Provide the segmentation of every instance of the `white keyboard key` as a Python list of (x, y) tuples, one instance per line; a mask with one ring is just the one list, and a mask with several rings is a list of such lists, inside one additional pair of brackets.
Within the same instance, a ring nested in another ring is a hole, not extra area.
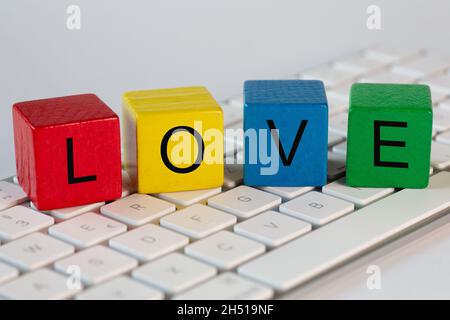
[(234, 106), (232, 107), (243, 108), (243, 97), (242, 93), (231, 98), (227, 101), (227, 104)]
[(0, 212), (0, 239), (3, 240), (9, 241), (46, 228), (54, 224), (54, 219), (41, 213), (25, 207), (23, 206), (16, 206)]
[(161, 217), (175, 211), (176, 207), (175, 205), (160, 199), (144, 194), (133, 194), (129, 196), (115, 201), (102, 207), (100, 211), (104, 215), (131, 226), (139, 226), (151, 222), (158, 222)]
[(193, 257), (213, 265), (222, 270), (229, 270), (248, 260), (253, 258), (258, 255), (264, 253), (265, 250), (265, 246), (259, 243), (240, 236), (228, 231), (220, 231), (220, 232), (191, 244), (185, 248), (185, 253)]
[(398, 63), (391, 68), (392, 72), (409, 76), (415, 77), (416, 79), (423, 78), (427, 76), (439, 73), (443, 73), (450, 65), (450, 59), (443, 57), (431, 55), (426, 55), (426, 56), (416, 59), (402, 63)]
[(285, 213), (294, 217), (307, 221), (317, 227), (322, 226), (347, 214), (354, 210), (354, 204), (350, 202), (339, 199), (316, 191), (313, 191), (285, 203), (280, 206), (280, 212)]
[(347, 135), (348, 117), (348, 113), (346, 112), (344, 113), (340, 113), (336, 115), (330, 117), (328, 127), (329, 125), (329, 130), (334, 133), (343, 137), (346, 137)]
[(215, 268), (179, 253), (173, 253), (164, 257), (140, 267), (132, 272), (132, 276), (136, 279), (162, 290), (168, 294), (171, 295), (177, 294), (214, 276), (217, 272)]
[(234, 226), (234, 232), (252, 239), (256, 241), (261, 242), (271, 248), (281, 245), (289, 241), (310, 231), (312, 228), (311, 224), (305, 222), (297, 219), (291, 218), (278, 212), (272, 211), (268, 211), (249, 219)]
[(345, 141), (333, 146), (332, 151), (334, 153), (339, 154), (345, 156), (346, 156), (347, 148), (347, 142)]
[(333, 116), (339, 113), (344, 112), (348, 110), (348, 101), (344, 101), (333, 97), (327, 97), (328, 99), (328, 112), (329, 116)]
[(246, 186), (239, 186), (239, 187), (229, 190), (214, 197), (208, 200), (208, 205), (221, 210), (234, 214), (240, 219), (248, 218), (262, 212), (278, 206), (281, 202), (281, 197), (253, 188)]
[(0, 211), (17, 205), (27, 201), (27, 196), (20, 186), (15, 184), (4, 181), (0, 181)]
[(240, 164), (225, 164), (224, 169), (224, 186), (226, 189), (230, 189), (242, 184), (243, 180), (243, 166)]
[(198, 239), (203, 238), (211, 234), (234, 225), (237, 221), (236, 217), (232, 215), (202, 204), (195, 204), (195, 205), (182, 209), (174, 213), (164, 217), (160, 221), (161, 226), (165, 227), (186, 235), (192, 239)]
[(448, 98), (444, 100), (439, 103), (438, 106), (441, 109), (450, 110), (450, 98)]
[(232, 105), (223, 105), (222, 107), (224, 118), (224, 127), (227, 127), (232, 124), (242, 121), (243, 117), (243, 111), (242, 106), (240, 107), (236, 107)]
[(244, 145), (244, 140), (243, 121), (237, 122), (227, 126), (224, 132), (224, 152), (226, 155), (230, 155), (234, 153), (243, 149)]
[(273, 294), (272, 289), (247, 279), (241, 277), (233, 273), (226, 272), (215, 278), (191, 290), (174, 297), (175, 300), (263, 300), (272, 298)]
[(341, 154), (332, 152), (328, 152), (328, 159), (327, 176), (329, 180), (334, 180), (339, 178), (343, 176), (345, 173), (346, 165), (345, 167), (346, 160), (346, 156)]
[(67, 299), (72, 297), (82, 289), (82, 286), (68, 286), (68, 278), (51, 270), (45, 269), (40, 269), (29, 273), (28, 273), (0, 287), (0, 296), (7, 299), (20, 300), (50, 300)]
[(322, 192), (329, 195), (345, 200), (352, 202), (358, 208), (365, 206), (386, 196), (391, 194), (395, 191), (394, 188), (371, 188), (351, 187), (346, 185), (345, 178), (342, 178), (338, 180), (326, 185), (322, 188)]
[(450, 166), (450, 145), (443, 144), (435, 142), (431, 142), (431, 164), (433, 168), (438, 170), (442, 170)]
[(414, 226), (439, 216), (450, 207), (450, 172), (441, 172), (431, 177), (429, 186), (425, 189), (404, 189), (388, 197), (384, 198), (326, 226), (297, 239), (254, 260), (245, 264), (238, 269), (239, 273), (275, 288), (279, 292), (291, 289), (353, 258), (400, 235)]
[(418, 49), (414, 49), (404, 48), (402, 49), (398, 48), (394, 48), (382, 46), (378, 46), (365, 50), (364, 54), (366, 58), (373, 59), (383, 61), (387, 63), (391, 63), (396, 62), (407, 60), (416, 59), (424, 54), (424, 50)]
[(109, 241), (109, 246), (126, 254), (134, 257), (140, 261), (147, 261), (152, 260), (183, 247), (189, 243), (189, 238), (167, 229), (152, 224), (148, 224), (128, 232)]
[(4, 261), (18, 268), (22, 271), (28, 271), (43, 267), (61, 258), (71, 254), (75, 251), (74, 247), (70, 245), (41, 233), (34, 233), (17, 240), (10, 242), (0, 247), (0, 260)]
[(260, 189), (266, 192), (268, 192), (276, 195), (282, 197), (283, 201), (291, 200), (292, 199), (298, 196), (314, 189), (314, 187), (281, 187), (272, 186), (268, 187), (260, 187)]
[(221, 188), (206, 189), (189, 191), (176, 192), (166, 193), (155, 194), (159, 198), (175, 204), (179, 208), (187, 207), (196, 203), (206, 203), (207, 199), (221, 192)]
[(56, 262), (54, 266), (57, 271), (70, 274), (73, 266), (77, 266), (80, 271), (81, 280), (84, 284), (91, 285), (100, 283), (119, 275), (127, 272), (135, 268), (138, 264), (137, 260), (105, 247), (101, 246), (94, 246), (94, 247), (81, 251), (67, 258)]
[(348, 109), (350, 94), (351, 84), (346, 84), (338, 86), (337, 86), (332, 89), (327, 91), (327, 98), (335, 100), (340, 101), (345, 104), (342, 105), (345, 107), (345, 110)]
[(363, 55), (358, 54), (358, 55), (351, 56), (334, 62), (334, 67), (338, 69), (345, 70), (359, 74), (369, 73), (381, 70), (387, 66), (387, 62), (377, 59), (372, 59)]
[(132, 185), (132, 182), (130, 176), (127, 172), (126, 170), (122, 170), (122, 192), (121, 196), (122, 198), (127, 196), (135, 192), (136, 192), (136, 188)]
[(127, 229), (126, 225), (94, 213), (87, 213), (72, 219), (61, 223), (51, 227), (48, 229), (49, 234), (62, 240), (70, 243), (74, 245), (78, 248), (86, 248), (105, 241), (110, 238), (122, 233), (126, 231)]
[(450, 129), (450, 110), (447, 110), (438, 108), (434, 108), (433, 111), (433, 128), (439, 133), (446, 131)]
[(151, 288), (140, 283), (125, 276), (120, 276), (111, 280), (93, 287), (83, 292), (76, 297), (77, 300), (159, 300), (163, 299), (164, 295), (161, 291)]
[(331, 147), (345, 140), (345, 138), (341, 135), (339, 135), (335, 133), (328, 131), (328, 147)]
[(300, 76), (301, 79), (318, 79), (322, 80), (327, 88), (330, 88), (347, 82), (351, 82), (357, 77), (358, 73), (345, 70), (340, 70), (333, 67), (329, 65), (325, 65), (320, 67), (303, 72)]
[(423, 83), (428, 84), (433, 90), (434, 91), (443, 93), (449, 96), (450, 92), (450, 75), (444, 74), (433, 77), (429, 78), (428, 78), (423, 81)]
[(398, 74), (388, 71), (383, 71), (385, 72), (381, 72), (368, 75), (362, 77), (357, 81), (360, 83), (402, 83), (406, 84), (408, 83), (412, 83), (417, 79), (414, 77), (402, 74)]
[(14, 175), (12, 181), (13, 179), (13, 183), (17, 185), (19, 184), (18, 177), (17, 175)]
[(442, 133), (441, 133), (436, 136), (436, 142), (444, 144), (450, 144), (450, 131)]
[(19, 270), (15, 268), (4, 263), (0, 262), (0, 284), (2, 283), (10, 280), (13, 279), (19, 275)]
[[(44, 212), (51, 215), (52, 216), (59, 221), (61, 221), (71, 219), (82, 214), (90, 212), (99, 212), (99, 210), (104, 204), (105, 206), (105, 202), (96, 202), (98, 203), (93, 203), (91, 204), (73, 207), (70, 207), (48, 211), (42, 211)], [(31, 208), (38, 210), (34, 205), (31, 201)]]

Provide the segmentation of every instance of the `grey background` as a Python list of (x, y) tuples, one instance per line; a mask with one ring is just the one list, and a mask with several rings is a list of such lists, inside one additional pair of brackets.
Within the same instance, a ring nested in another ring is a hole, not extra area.
[[(449, 0), (327, 0), (302, 1), (286, 0), (129, 0), (125, 1), (101, 0), (1, 0), (0, 12), (0, 179), (15, 173), (12, 131), (11, 105), (18, 101), (88, 92), (96, 93), (116, 111), (120, 113), (120, 95), (127, 90), (193, 85), (206, 85), (219, 101), (239, 92), (244, 79), (282, 76), (377, 43), (383, 43), (412, 47), (426, 47), (438, 52), (449, 52), (450, 44), (448, 40), (450, 4)], [(372, 32), (366, 28), (366, 9), (369, 4), (378, 4), (382, 11), (382, 30)], [(66, 27), (66, 9), (71, 3), (81, 6), (81, 30), (70, 31)]]

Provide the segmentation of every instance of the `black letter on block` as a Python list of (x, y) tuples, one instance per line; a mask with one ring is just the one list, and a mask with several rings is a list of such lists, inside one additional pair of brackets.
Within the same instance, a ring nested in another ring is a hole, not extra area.
[[(177, 126), (167, 131), (162, 140), (161, 145), (160, 151), (161, 157), (163, 161), (167, 168), (174, 172), (179, 173), (189, 173), (197, 169), (200, 165), (203, 160), (203, 156), (205, 145), (204, 147), (204, 142), (200, 134), (196, 130), (191, 127), (185, 126)], [(193, 135), (195, 139), (198, 146), (201, 146), (201, 151), (198, 152), (197, 158), (195, 162), (191, 166), (184, 168), (180, 168), (175, 166), (171, 163), (167, 154), (167, 148), (169, 140), (175, 131), (186, 131), (192, 135)]]
[(279, 150), (279, 154), (284, 166), (290, 166), (292, 162), (299, 144), (307, 124), (308, 120), (302, 120), (297, 131), (293, 144), (287, 158), (284, 149), (280, 140), (273, 120), (267, 120), (267, 123), (271, 131), (271, 134), (277, 144)]
[(402, 162), (380, 161), (380, 152), (381, 146), (406, 147), (406, 141), (402, 141), (380, 140), (380, 127), (384, 126), (388, 127), (392, 127), (407, 128), (407, 122), (387, 121), (375, 120), (374, 123), (374, 165), (380, 167), (408, 168), (408, 162)]
[(87, 176), (81, 177), (74, 177), (74, 160), (73, 153), (74, 155), (73, 146), (73, 139), (71, 138), (67, 138), (66, 140), (67, 154), (68, 176), (68, 182), (69, 184), (73, 184), (87, 182), (96, 181), (96, 175)]

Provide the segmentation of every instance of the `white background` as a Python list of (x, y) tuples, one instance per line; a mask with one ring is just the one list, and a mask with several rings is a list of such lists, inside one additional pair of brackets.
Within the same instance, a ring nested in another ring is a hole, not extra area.
[[(120, 1), (106, 0), (1, 0), (0, 9), (0, 179), (15, 173), (11, 111), (12, 104), (19, 101), (89, 92), (95, 93), (120, 114), (120, 93), (129, 90), (194, 85), (206, 85), (219, 100), (239, 92), (244, 79), (279, 77), (380, 42), (401, 46), (430, 48), (437, 52), (449, 52), (450, 4), (449, 0), (339, 0), (296, 1), (292, 0), (124, 0)], [(369, 4), (380, 5), (382, 12), (382, 31), (371, 31), (366, 28), (366, 9)], [(71, 3), (81, 7), (81, 30), (70, 31), (66, 27), (66, 9)]]

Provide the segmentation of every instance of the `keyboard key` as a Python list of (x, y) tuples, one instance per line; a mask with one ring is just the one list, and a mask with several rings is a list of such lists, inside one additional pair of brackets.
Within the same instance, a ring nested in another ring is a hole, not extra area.
[(280, 212), (285, 213), (294, 217), (299, 218), (312, 224), (317, 227), (322, 226), (353, 211), (354, 207), (353, 203), (332, 197), (316, 191), (313, 191), (285, 203), (280, 206)]
[(403, 48), (401, 49), (397, 48), (393, 48), (382, 46), (377, 46), (372, 48), (365, 50), (364, 54), (367, 58), (372, 59), (383, 61), (387, 63), (390, 63), (402, 61), (416, 59), (424, 54), (424, 50), (420, 49), (415, 49)]
[(111, 280), (91, 288), (83, 292), (76, 297), (77, 300), (158, 300), (163, 299), (164, 295), (161, 291), (152, 288), (144, 285), (125, 276), (120, 276)]
[(238, 265), (260, 254), (264, 253), (265, 249), (265, 246), (257, 242), (245, 238), (228, 231), (220, 231), (220, 232), (196, 242), (186, 247), (185, 248), (185, 253), (193, 257), (213, 265), (222, 270), (229, 270), (234, 268)]
[(148, 224), (128, 232), (109, 241), (109, 246), (126, 254), (132, 256), (142, 262), (152, 260), (183, 247), (189, 243), (189, 238), (167, 229), (152, 224)]
[(298, 196), (314, 189), (314, 187), (280, 187), (273, 186), (269, 187), (260, 187), (260, 189), (266, 192), (268, 192), (276, 195), (282, 197), (283, 201), (291, 200), (292, 199)]
[(126, 225), (94, 213), (87, 213), (72, 219), (58, 224), (49, 228), (49, 234), (62, 240), (70, 243), (74, 245), (78, 248), (86, 248), (98, 244), (126, 231), (127, 229)]
[(431, 164), (433, 168), (438, 170), (442, 170), (450, 166), (450, 145), (443, 144), (435, 142), (432, 142), (431, 147)]
[(17, 205), (27, 201), (27, 196), (20, 186), (15, 184), (4, 181), (0, 181), (0, 211)]
[(342, 136), (332, 132), (328, 131), (328, 147), (331, 147), (345, 140), (346, 139)]
[(242, 121), (243, 115), (243, 111), (242, 106), (238, 107), (231, 105), (227, 104), (229, 105), (222, 105), (222, 107), (224, 118), (224, 127), (227, 127), (232, 124), (238, 122)]
[(353, 187), (347, 186), (345, 182), (345, 178), (342, 178), (327, 185), (322, 188), (322, 192), (329, 195), (345, 200), (352, 202), (358, 208), (365, 206), (384, 197), (393, 193), (395, 188), (369, 188)]
[[(71, 219), (82, 214), (90, 212), (98, 212), (99, 209), (104, 205), (105, 205), (105, 202), (98, 202), (96, 203), (79, 206), (52, 210), (50, 211), (45, 211), (52, 216), (56, 219), (61, 220), (66, 220)], [(33, 205), (31, 206), (35, 208), (36, 209)]]
[(90, 285), (97, 284), (129, 271), (136, 267), (138, 264), (137, 260), (102, 246), (94, 246), (94, 247), (81, 251), (67, 258), (56, 262), (54, 266), (56, 270), (62, 273), (67, 273), (71, 266), (76, 266), (80, 268), (81, 281), (85, 284)]
[(438, 75), (434, 77), (428, 78), (423, 81), (424, 83), (429, 85), (434, 91), (443, 93), (449, 96), (450, 92), (450, 75), (442, 74), (443, 75)]
[[(128, 196), (133, 193), (136, 192), (136, 187), (133, 186), (132, 183), (130, 176), (127, 172), (126, 170), (122, 170), (122, 192), (121, 196), (122, 198)], [(122, 159), (124, 159), (123, 156)]]
[(332, 152), (328, 152), (328, 160), (327, 174), (328, 180), (334, 180), (339, 178), (343, 176), (345, 173), (346, 165), (345, 167), (346, 160), (346, 156), (338, 153)]
[(226, 189), (230, 189), (242, 184), (243, 180), (243, 168), (242, 164), (226, 164), (225, 162), (224, 171), (224, 186)]
[(432, 125), (433, 123), (433, 128), (439, 133), (446, 131), (450, 129), (450, 110), (447, 110), (438, 108), (434, 108), (433, 111), (433, 120)]
[(208, 189), (188, 191), (177, 192), (165, 193), (155, 194), (159, 198), (175, 204), (179, 208), (187, 207), (196, 203), (201, 203), (206, 204), (207, 199), (221, 192), (221, 187), (218, 188)]
[(162, 258), (147, 264), (133, 271), (133, 277), (143, 282), (162, 290), (170, 295), (176, 294), (202, 282), (214, 276), (217, 272), (215, 268), (198, 261), (179, 253), (173, 253)]
[(439, 101), (438, 107), (441, 109), (450, 110), (450, 98), (448, 98), (444, 100), (440, 102)]
[(19, 270), (15, 268), (4, 263), (0, 262), (0, 284), (4, 282), (8, 281), (18, 276), (19, 274)]
[[(346, 84), (334, 87), (333, 88), (332, 90), (328, 90), (326, 94), (327, 94), (327, 98), (330, 100), (331, 99), (334, 101), (341, 101), (343, 109), (345, 110), (341, 110), (341, 112), (346, 110), (348, 109), (350, 93), (351, 84), (349, 83), (350, 84)], [(329, 115), (333, 114), (329, 112)]]
[(239, 273), (257, 281), (268, 285), (280, 292), (286, 291), (311, 279), (350, 259), (384, 243), (416, 225), (437, 217), (450, 207), (450, 172), (441, 172), (431, 177), (429, 186), (425, 189), (404, 189), (363, 208), (358, 211), (317, 230), (295, 240), (254, 260), (249, 262), (237, 269)]
[(312, 230), (311, 224), (305, 222), (297, 219), (292, 218), (274, 211), (268, 211), (249, 219), (234, 226), (234, 231), (241, 235), (262, 243), (271, 248), (281, 245)]
[(426, 55), (426, 56), (416, 59), (394, 65), (391, 69), (393, 73), (401, 74), (413, 77), (417, 79), (426, 77), (427, 76), (443, 72), (450, 66), (450, 59), (443, 57), (430, 55)]
[(442, 133), (441, 133), (436, 136), (436, 142), (443, 144), (450, 144), (450, 131)]
[(48, 236), (41, 233), (34, 233), (19, 239), (8, 243), (0, 247), (0, 260), (1, 260), (18, 268), (22, 271), (28, 271), (43, 267), (61, 258), (71, 254), (75, 251), (74, 247), (63, 242)]
[(348, 109), (348, 101), (345, 101), (337, 99), (333, 97), (327, 97), (328, 99), (328, 112), (329, 116), (333, 116), (337, 114), (342, 112), (346, 112)]
[(320, 67), (303, 72), (300, 76), (301, 79), (321, 79), (324, 83), (327, 88), (330, 88), (347, 82), (351, 82), (357, 77), (358, 73), (345, 70), (336, 69), (329, 65), (325, 65)]
[(233, 273), (226, 272), (215, 278), (191, 290), (174, 297), (175, 300), (263, 300), (272, 298), (274, 292), (269, 288), (260, 284), (241, 277)]
[(23, 206), (16, 206), (0, 212), (0, 239), (3, 240), (9, 241), (46, 228), (54, 224), (54, 219), (50, 217)]
[(361, 77), (358, 81), (358, 82), (363, 83), (401, 83), (406, 84), (415, 82), (416, 78), (408, 75), (400, 74), (393, 73), (389, 71), (383, 71), (385, 72), (381, 72), (368, 75)]
[(241, 186), (227, 191), (208, 200), (208, 205), (213, 207), (236, 215), (238, 219), (245, 219), (267, 210), (277, 207), (281, 202), (281, 197), (256, 189), (246, 186)]
[(40, 269), (29, 273), (28, 273), (0, 287), (0, 296), (7, 299), (22, 300), (49, 300), (66, 299), (70, 298), (81, 290), (81, 286), (67, 286), (68, 278), (51, 270), (45, 269)]
[(338, 69), (345, 70), (359, 74), (359, 75), (373, 72), (381, 70), (387, 66), (387, 62), (379, 59), (372, 59), (364, 55), (359, 54), (352, 56), (336, 61), (333, 66)]
[(151, 222), (158, 222), (161, 217), (176, 210), (176, 206), (163, 200), (144, 194), (134, 194), (115, 201), (101, 208), (101, 213), (109, 217), (131, 226), (139, 226)]
[(208, 206), (196, 204), (195, 205), (182, 209), (173, 214), (163, 217), (160, 222), (161, 226), (168, 228), (188, 236), (193, 239), (199, 239), (221, 230), (229, 227), (235, 224), (237, 220), (235, 216), (223, 212)]
[(345, 141), (336, 145), (332, 148), (332, 152), (338, 154), (345, 156), (346, 156), (347, 148), (347, 142)]
[(227, 101), (227, 104), (231, 105), (231, 106), (239, 108), (243, 108), (243, 97), (242, 93), (231, 98)]
[(348, 114), (347, 111), (344, 113), (340, 113), (329, 118), (329, 130), (334, 133), (343, 137), (347, 137)]

